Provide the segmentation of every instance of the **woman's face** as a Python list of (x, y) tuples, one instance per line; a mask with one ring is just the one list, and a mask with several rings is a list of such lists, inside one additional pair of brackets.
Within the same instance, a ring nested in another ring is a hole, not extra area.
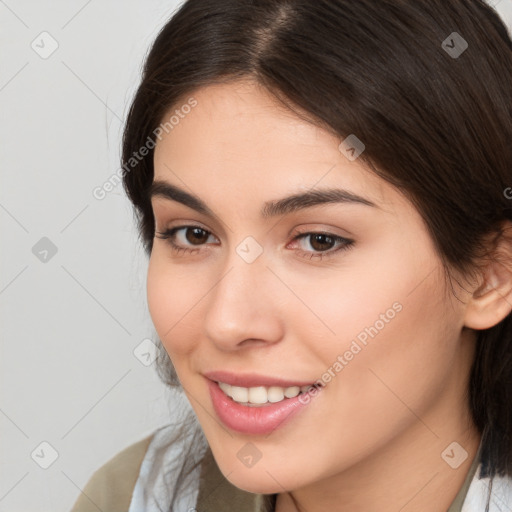
[[(438, 456), (451, 441), (463, 411), (467, 372), (472, 359), (471, 343), (461, 336), (466, 306), (446, 291), (442, 265), (418, 212), (396, 189), (364, 168), (360, 159), (351, 160), (338, 147), (342, 140), (284, 110), (262, 89), (248, 81), (205, 87), (194, 94), (195, 107), (180, 109), (179, 121), (160, 139), (155, 150), (155, 180), (183, 191), (166, 195), (163, 187), (155, 188), (152, 200), (157, 234), (180, 227), (169, 240), (156, 236), (150, 258), (147, 287), (149, 308), (156, 329), (199, 420), (222, 473), (236, 486), (254, 492), (272, 493), (295, 489), (362, 466), (390, 449), (415, 443)], [(307, 393), (304, 386), (318, 382), (325, 384), (318, 392)], [(282, 202), (283, 198), (303, 194), (309, 197)], [(317, 193), (343, 189), (326, 197)], [(303, 394), (295, 397), (296, 386), (303, 387)], [(195, 204), (183, 199), (194, 195)]]

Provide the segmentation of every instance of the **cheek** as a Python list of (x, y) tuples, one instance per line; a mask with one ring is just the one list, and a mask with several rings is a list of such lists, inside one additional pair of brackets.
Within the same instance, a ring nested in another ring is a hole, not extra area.
[[(416, 240), (417, 245), (400, 243), (400, 239), (394, 240), (389, 237), (383, 243), (365, 248), (352, 260), (349, 269), (336, 280), (326, 283), (327, 287), (324, 297), (323, 316), (339, 343), (337, 348), (348, 350), (353, 340), (357, 340), (363, 348), (372, 344), (396, 346), (399, 351), (406, 348), (415, 338), (429, 337), (437, 339), (448, 323), (453, 322), (456, 311), (451, 308), (444, 296), (444, 285), (442, 268), (428, 240)], [(320, 307), (321, 294), (317, 294), (315, 307)], [(446, 310), (451, 311), (451, 317), (447, 318)]]
[(193, 324), (194, 306), (198, 304), (204, 293), (199, 282), (194, 281), (194, 286), (191, 286), (190, 274), (180, 271), (174, 266), (165, 261), (165, 257), (156, 249), (152, 254), (149, 262), (147, 280), (147, 293), (148, 307), (152, 321), (159, 337), (165, 348), (171, 357), (178, 354), (190, 351), (193, 347), (190, 338), (183, 331), (184, 326)]
[(445, 297), (442, 267), (436, 264), (435, 256), (426, 244), (423, 259), (419, 259), (417, 251), (397, 253), (393, 246), (381, 248), (379, 253), (381, 265), (365, 260), (363, 253), (358, 260), (359, 270), (353, 267), (338, 281), (325, 282), (321, 293), (309, 293), (307, 301), (312, 310), (321, 312), (321, 318), (330, 331), (322, 329), (326, 334), (314, 337), (316, 344), (309, 348), (319, 354), (324, 368), (321, 380), (328, 380), (327, 389), (335, 402), (343, 403), (352, 418), (360, 418), (359, 424), (375, 425), (375, 414), (384, 419), (393, 413), (398, 420), (404, 413), (402, 400), (413, 408), (424, 409), (447, 381), (458, 349), (461, 312), (449, 297)]
[[(333, 401), (343, 405), (343, 415), (353, 418), (355, 426), (369, 439), (385, 441), (386, 435), (392, 436), (416, 419), (411, 410), (421, 417), (439, 400), (448, 384), (457, 358), (459, 331), (456, 311), (439, 299), (443, 294), (436, 277), (430, 283), (426, 281), (413, 292), (406, 286), (397, 287), (381, 300), (375, 301), (367, 300), (363, 308), (369, 312), (363, 323), (353, 322), (348, 314), (346, 318), (346, 325), (350, 325), (348, 336), (344, 338), (340, 349), (332, 353), (344, 356), (333, 391)], [(393, 306), (393, 299), (396, 307), (386, 312), (386, 307)]]
[[(413, 295), (408, 296), (420, 273), (414, 258), (400, 257), (392, 243), (387, 247), (381, 244), (378, 248), (371, 247), (365, 248), (347, 257), (346, 265), (320, 272), (316, 269), (307, 272), (284, 274), (283, 281), (293, 283), (293, 291), (300, 300), (296, 302), (294, 314), (288, 316), (290, 329), (304, 344), (304, 349), (317, 356), (327, 368), (336, 360), (337, 356), (351, 350), (347, 357), (355, 359), (354, 353), (359, 350), (357, 359), (361, 359), (361, 355), (370, 343), (385, 338), (392, 325), (397, 323), (402, 326), (401, 335), (404, 328), (414, 330), (414, 319), (408, 323), (403, 321), (409, 313), (412, 318), (416, 315), (410, 303)], [(354, 340), (358, 342), (361, 348), (353, 345)], [(406, 301), (408, 313), (403, 312)], [(374, 256), (377, 251), (379, 255), (379, 260)]]

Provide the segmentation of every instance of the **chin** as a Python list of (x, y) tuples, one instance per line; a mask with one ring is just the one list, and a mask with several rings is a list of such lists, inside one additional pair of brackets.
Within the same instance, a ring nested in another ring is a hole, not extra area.
[(232, 473), (226, 479), (234, 486), (244, 491), (256, 494), (271, 494), (283, 492), (283, 486), (277, 483), (266, 473), (260, 477), (253, 477), (252, 479), (250, 474), (241, 475), (241, 474), (236, 475)]

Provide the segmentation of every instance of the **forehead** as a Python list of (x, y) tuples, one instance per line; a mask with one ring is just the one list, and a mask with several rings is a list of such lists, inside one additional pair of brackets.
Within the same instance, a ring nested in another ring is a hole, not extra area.
[(174, 114), (179, 121), (168, 130), (157, 143), (154, 156), (155, 179), (168, 181), (177, 185), (185, 185), (196, 191), (214, 191), (221, 188), (227, 193), (265, 196), (271, 188), (276, 194), (317, 187), (343, 187), (365, 196), (375, 203), (391, 204), (396, 197), (396, 190), (368, 169), (360, 159), (351, 162), (339, 149), (341, 138), (300, 117), (280, 103), (263, 86), (247, 81), (206, 86), (189, 95), (195, 100), (195, 107), (180, 110), (180, 104), (175, 105), (164, 117), (164, 121)]

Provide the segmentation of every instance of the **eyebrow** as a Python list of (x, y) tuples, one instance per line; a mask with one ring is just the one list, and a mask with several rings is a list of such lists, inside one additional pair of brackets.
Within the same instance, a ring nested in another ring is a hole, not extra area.
[[(276, 200), (267, 201), (262, 208), (260, 213), (263, 218), (269, 218), (284, 215), (315, 206), (324, 204), (341, 203), (361, 204), (367, 206), (378, 208), (376, 204), (365, 198), (346, 190), (337, 188), (314, 190), (298, 193)], [(149, 198), (160, 197), (178, 202), (202, 214), (215, 218), (218, 217), (201, 199), (170, 183), (160, 180), (155, 180), (151, 185), (149, 189)]]

